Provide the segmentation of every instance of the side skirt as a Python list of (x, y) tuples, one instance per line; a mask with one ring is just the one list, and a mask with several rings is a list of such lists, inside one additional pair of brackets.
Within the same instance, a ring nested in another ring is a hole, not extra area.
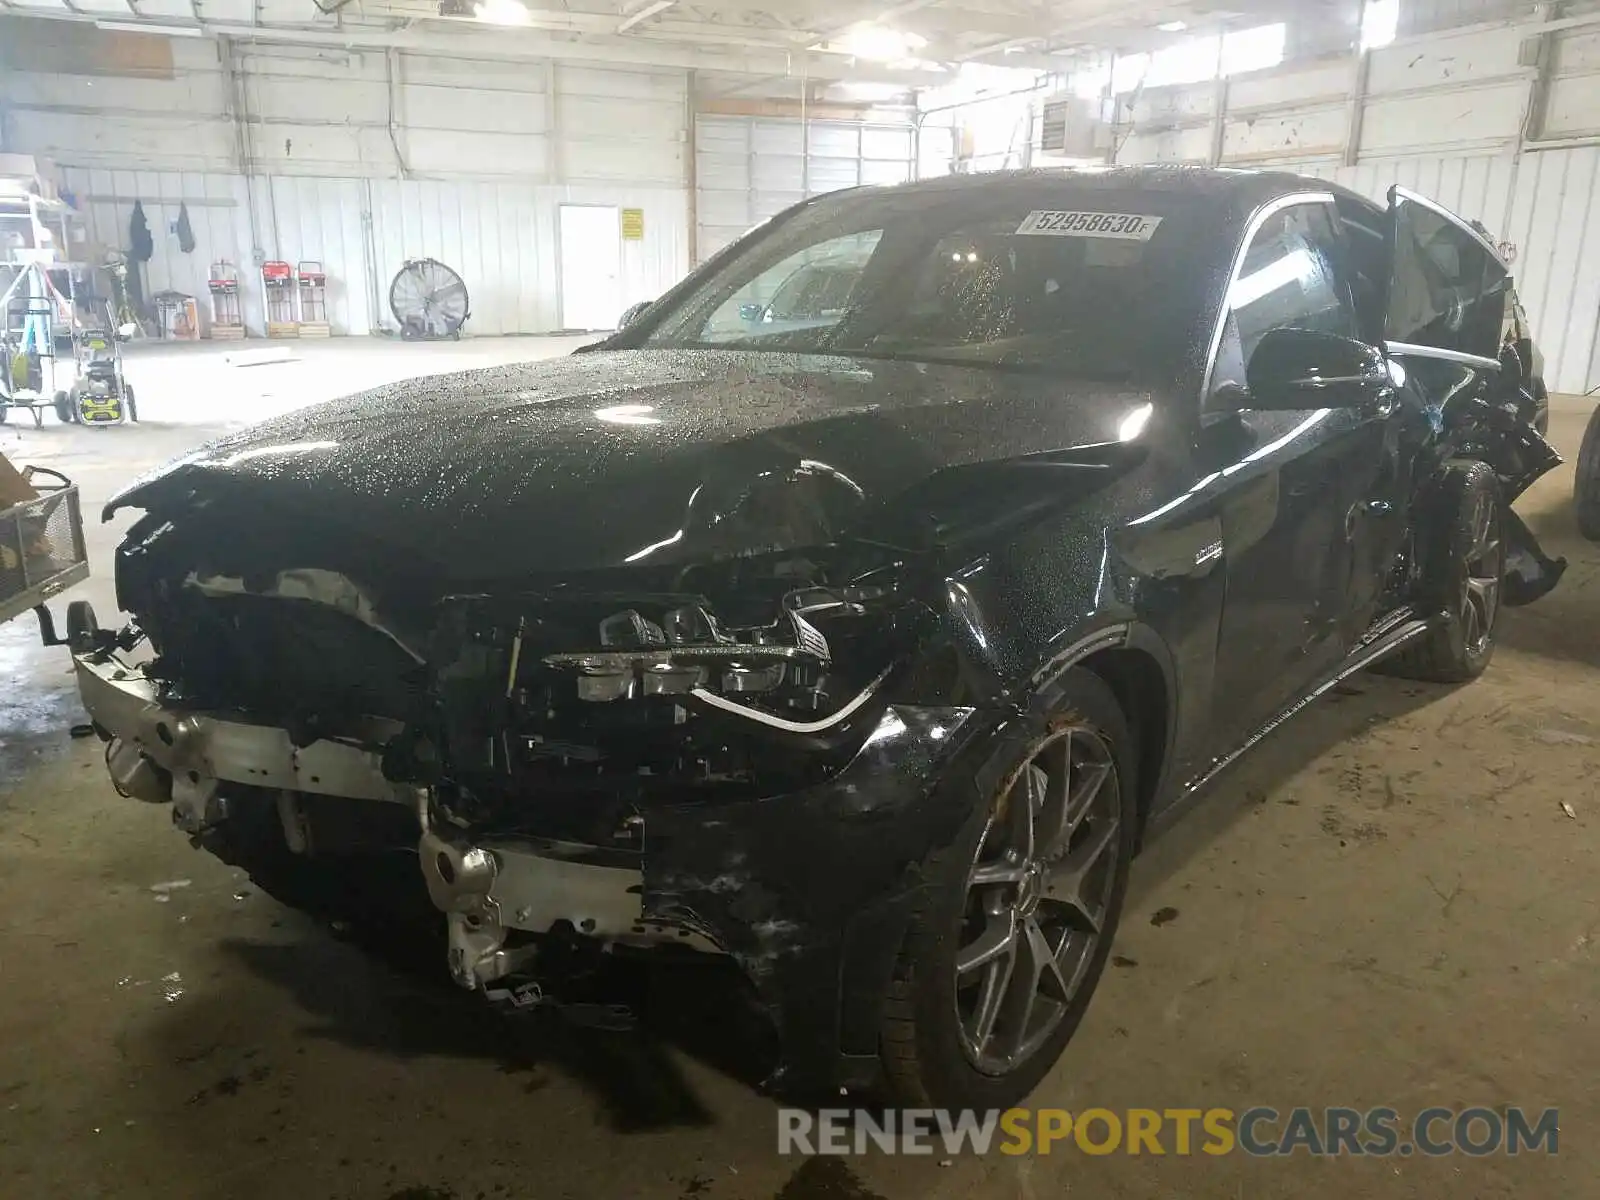
[(1410, 608), (1394, 613), (1375, 624), (1358, 646), (1333, 672), (1326, 676), (1301, 698), (1280, 712), (1231, 751), (1213, 761), (1200, 776), (1181, 788), (1176, 799), (1153, 816), (1149, 833), (1157, 833), (1182, 814), (1214, 779), (1268, 736), (1343, 681), (1383, 660), (1436, 627), (1443, 619), (1439, 616), (1420, 617)]

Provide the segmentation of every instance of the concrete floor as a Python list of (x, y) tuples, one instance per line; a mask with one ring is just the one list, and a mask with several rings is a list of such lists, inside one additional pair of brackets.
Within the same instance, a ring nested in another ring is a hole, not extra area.
[[(1137, 863), (1118, 956), (1069, 1052), (1032, 1102), (1069, 1108), (1311, 1106), (1560, 1106), (1559, 1157), (1358, 1160), (1085, 1157), (863, 1160), (810, 1165), (776, 1156), (774, 1104), (751, 1089), (741, 1052), (719, 1045), (720, 1014), (663, 1002), (639, 1035), (602, 1035), (541, 1021), (506, 1024), (441, 979), (370, 957), (329, 928), (281, 907), (169, 829), (163, 812), (117, 798), (104, 780), (98, 744), (67, 738), (78, 713), (60, 651), (43, 652), (28, 621), (0, 627), (0, 1196), (437, 1199), (586, 1197), (749, 1200), (1074, 1196), (1152, 1198), (1599, 1196), (1600, 1036), (1589, 1013), (1600, 983), (1600, 797), (1592, 782), (1600, 730), (1593, 683), (1600, 660), (1600, 550), (1576, 538), (1568, 467), (1540, 484), (1518, 507), (1548, 546), (1573, 562), (1562, 588), (1537, 606), (1507, 614), (1495, 663), (1483, 681), (1455, 690), (1362, 676), (1270, 739)], [(359, 386), (415, 373), (561, 353), (574, 343), (547, 339), (418, 346), (352, 341), (296, 346), (297, 363), (230, 368), (214, 346), (133, 355), (144, 425), (110, 430), (0, 429), (0, 448), (15, 460), (59, 467), (81, 482), (88, 512), (133, 474), (226, 428)], [(115, 524), (91, 530), (95, 578), (81, 590), (108, 619)], [(1552, 436), (1564, 453), (1575, 453), (1589, 402), (1557, 399)]]

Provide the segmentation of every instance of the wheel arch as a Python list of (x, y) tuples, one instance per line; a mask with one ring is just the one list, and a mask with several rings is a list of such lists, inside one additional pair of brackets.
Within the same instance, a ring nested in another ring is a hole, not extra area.
[(1170, 652), (1160, 636), (1144, 625), (1130, 625), (1121, 644), (1093, 650), (1071, 664), (1094, 674), (1111, 689), (1136, 738), (1137, 784), (1141, 838), (1164, 786), (1177, 726), (1177, 679)]

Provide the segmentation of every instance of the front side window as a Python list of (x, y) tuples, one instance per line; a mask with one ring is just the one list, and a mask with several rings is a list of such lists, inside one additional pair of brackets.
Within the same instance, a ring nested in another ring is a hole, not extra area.
[(1242, 267), (1228, 297), (1230, 318), (1236, 327), (1242, 363), (1246, 363), (1263, 336), (1274, 328), (1297, 328), (1357, 338), (1361, 335), (1355, 307), (1339, 270), (1337, 235), (1330, 207), (1321, 203), (1296, 204), (1271, 215), (1257, 231), (1245, 253)]
[(1244, 389), (1249, 358), (1267, 332), (1277, 328), (1307, 329), (1361, 339), (1361, 324), (1345, 272), (1340, 237), (1331, 207), (1322, 201), (1297, 202), (1268, 216), (1251, 236), (1236, 277), (1224, 301), (1223, 332), (1205, 404), (1231, 412)]

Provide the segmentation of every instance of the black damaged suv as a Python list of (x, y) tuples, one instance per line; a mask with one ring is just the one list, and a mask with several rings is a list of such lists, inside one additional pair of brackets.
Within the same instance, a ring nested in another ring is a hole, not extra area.
[[(79, 607), (70, 621), (79, 681), (121, 792), (166, 804), (197, 842), (264, 875), (291, 863), (337, 884), (373, 858), (405, 858), (446, 920), (456, 981), (518, 1007), (560, 1000), (575, 964), (614, 948), (734, 958), (767, 1004), (782, 1040), (781, 1079), (796, 1086), (881, 1087), (913, 1103), (988, 1108), (1014, 1103), (1045, 1075), (1079, 1022), (1106, 961), (1140, 839), (1249, 746), (1346, 675), (1375, 664), (1425, 680), (1466, 681), (1488, 664), (1502, 607), (1542, 595), (1560, 574), (1508, 506), (1558, 459), (1532, 426), (1532, 358), (1507, 352), (1509, 271), (1485, 236), (1428, 201), (1397, 189), (1386, 208), (1312, 178), (1234, 171), (1128, 169), (984, 176), (838, 193), (798, 205), (729, 247), (599, 345), (568, 359), (417, 380), (297, 412), (184, 457), (111, 502), (144, 511), (117, 555), (118, 596), (134, 623), (113, 634)], [(814, 263), (831, 296), (794, 319), (768, 319), (785, 284)]]

